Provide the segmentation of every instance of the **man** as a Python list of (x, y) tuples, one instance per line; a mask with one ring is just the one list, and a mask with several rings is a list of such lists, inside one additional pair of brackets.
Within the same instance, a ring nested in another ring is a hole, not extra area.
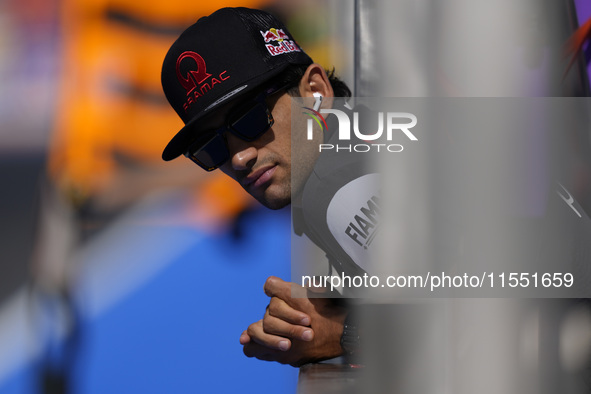
[[(292, 195), (299, 199), (318, 159), (318, 149), (305, 149), (298, 153), (297, 163), (291, 158), (291, 97), (296, 96), (315, 101), (315, 110), (332, 107), (334, 97), (351, 95), (346, 85), (313, 61), (299, 47), (283, 24), (268, 13), (244, 8), (224, 8), (207, 17), (202, 18), (184, 32), (171, 47), (163, 63), (162, 82), (167, 99), (186, 125), (169, 142), (162, 155), (167, 162), (183, 154), (208, 172), (218, 168), (231, 177), (262, 204), (271, 209), (281, 209), (292, 202)], [(305, 291), (300, 287), (271, 276), (265, 283), (265, 292), (271, 299), (263, 319), (251, 325), (241, 334), (240, 341), (247, 356), (295, 365), (332, 358), (351, 352), (357, 335), (352, 325), (344, 322), (349, 311), (334, 299), (322, 298), (292, 297), (292, 291)], [(327, 245), (322, 239), (311, 237), (319, 246)], [(316, 133), (313, 140), (321, 142), (322, 134)]]

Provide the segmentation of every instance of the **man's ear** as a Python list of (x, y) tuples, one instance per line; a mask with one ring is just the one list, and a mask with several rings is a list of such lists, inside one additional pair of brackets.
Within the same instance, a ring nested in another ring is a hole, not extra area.
[(299, 88), (301, 97), (314, 97), (314, 93), (321, 94), (323, 98), (321, 107), (326, 108), (331, 108), (333, 103), (334, 91), (327, 75), (323, 67), (313, 62), (306, 70), (300, 82)]

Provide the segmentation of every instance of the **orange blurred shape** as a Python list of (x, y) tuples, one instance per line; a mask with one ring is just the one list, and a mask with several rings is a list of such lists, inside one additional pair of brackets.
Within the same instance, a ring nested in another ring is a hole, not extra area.
[[(181, 121), (168, 104), (162, 92), (160, 82), (160, 68), (167, 50), (182, 30), (204, 15), (226, 6), (262, 7), (267, 1), (258, 0), (244, 1), (219, 0), (215, 1), (153, 0), (63, 0), (61, 9), (62, 41), (62, 76), (57, 98), (56, 122), (49, 155), (49, 174), (65, 190), (83, 199), (102, 192), (123, 165), (167, 166), (176, 169), (194, 165), (181, 159), (165, 164), (161, 159), (161, 153), (166, 144), (183, 125)], [(200, 169), (190, 167), (194, 172)]]

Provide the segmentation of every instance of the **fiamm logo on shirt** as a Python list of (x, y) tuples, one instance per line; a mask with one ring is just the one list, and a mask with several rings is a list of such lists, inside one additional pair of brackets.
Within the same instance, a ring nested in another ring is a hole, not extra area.
[(345, 230), (345, 234), (349, 237), (364, 249), (368, 249), (372, 244), (378, 228), (378, 216), (380, 212), (380, 201), (379, 197), (374, 195), (353, 215), (353, 218)]
[(380, 223), (383, 212), (381, 188), (381, 175), (377, 173), (370, 173), (347, 181), (334, 195), (327, 208), (326, 220), (330, 233), (338, 244), (357, 265), (368, 272), (372, 271), (372, 260), (369, 255), (371, 250), (380, 250), (378, 243), (383, 242), (380, 238)]

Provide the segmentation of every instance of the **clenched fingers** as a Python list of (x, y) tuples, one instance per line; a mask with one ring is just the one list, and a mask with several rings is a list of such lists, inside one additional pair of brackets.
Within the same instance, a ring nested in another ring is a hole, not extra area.
[(243, 348), (243, 353), (248, 357), (254, 357), (261, 360), (266, 361), (279, 361), (280, 358), (285, 355), (285, 352), (272, 349), (261, 345), (255, 342), (247, 343)]
[(271, 334), (266, 333), (263, 328), (263, 320), (260, 320), (250, 325), (246, 331), (246, 333), (250, 339), (250, 343), (255, 342), (258, 344), (273, 350), (286, 351), (291, 347), (291, 341), (287, 338)]
[(288, 305), (285, 301), (277, 297), (272, 297), (266, 312), (265, 316), (269, 315), (278, 318), (287, 322), (295, 325), (308, 326), (310, 325), (310, 317), (305, 313), (297, 310)]
[(291, 324), (283, 320), (267, 314), (263, 320), (263, 331), (267, 334), (294, 339), (299, 339), (305, 341), (311, 341), (314, 336), (313, 330), (311, 328), (299, 325)]

